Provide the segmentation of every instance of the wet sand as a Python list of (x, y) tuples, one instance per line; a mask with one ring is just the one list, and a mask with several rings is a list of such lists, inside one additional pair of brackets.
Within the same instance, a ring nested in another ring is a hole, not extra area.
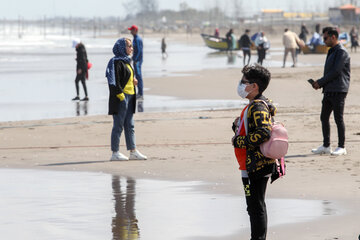
[[(241, 105), (239, 100), (239, 109), (230, 110), (157, 113), (137, 113), (135, 117), (136, 133), (138, 149), (149, 157), (148, 161), (109, 162), (110, 154), (109, 143), (112, 124), (112, 116), (83, 116), (75, 118), (0, 123), (0, 168), (24, 168), (78, 171), (92, 171), (143, 179), (157, 179), (185, 181), (203, 181), (209, 184), (200, 187), (205, 191), (243, 196), (241, 178), (230, 141), (232, 136), (231, 125), (234, 118), (240, 114)], [(295, 240), (311, 239), (315, 240), (334, 239), (356, 239), (360, 232), (360, 165), (359, 154), (360, 132), (358, 124), (360, 113), (360, 68), (357, 64), (360, 59), (360, 53), (352, 55), (352, 75), (350, 91), (346, 101), (345, 118), (348, 155), (337, 157), (311, 155), (310, 149), (319, 146), (322, 140), (319, 116), (322, 96), (320, 92), (312, 89), (306, 79), (322, 77), (323, 67), (271, 68), (272, 81), (264, 94), (278, 104), (277, 120), (284, 122), (289, 132), (290, 144), (287, 160), (287, 176), (268, 186), (267, 197), (272, 198), (319, 200), (334, 202), (342, 206), (342, 213), (338, 215), (325, 216), (309, 222), (270, 227), (268, 231), (269, 239), (287, 240), (291, 238)], [(241, 67), (224, 70), (211, 70), (192, 72), (184, 76), (145, 79), (148, 94), (179, 97), (185, 99), (239, 99), (236, 93), (236, 85), (241, 75)], [(299, 61), (309, 61), (324, 62), (326, 55), (299, 55)], [(332, 148), (336, 147), (337, 134), (334, 120), (331, 119)], [(248, 239), (248, 233), (239, 233), (225, 239)], [(121, 145), (122, 152), (126, 154), (125, 147)]]

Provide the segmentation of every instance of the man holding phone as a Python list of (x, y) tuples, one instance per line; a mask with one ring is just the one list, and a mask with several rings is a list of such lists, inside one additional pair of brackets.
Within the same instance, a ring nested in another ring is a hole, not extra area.
[[(311, 151), (315, 154), (330, 154), (338, 156), (347, 154), (345, 147), (345, 126), (343, 117), (345, 102), (349, 87), (350, 81), (350, 58), (348, 52), (340, 43), (338, 39), (338, 33), (335, 27), (325, 27), (323, 30), (323, 39), (326, 46), (330, 47), (327, 56), (324, 68), (324, 76), (316, 81), (311, 81), (312, 79), (307, 80), (312, 84), (312, 87), (316, 90), (323, 88), (323, 96), (321, 114), (320, 118), (322, 123), (323, 143), (324, 144)], [(333, 151), (331, 150), (330, 143), (330, 126), (329, 119), (332, 111), (334, 111), (334, 116), (337, 127), (338, 135), (338, 147)]]

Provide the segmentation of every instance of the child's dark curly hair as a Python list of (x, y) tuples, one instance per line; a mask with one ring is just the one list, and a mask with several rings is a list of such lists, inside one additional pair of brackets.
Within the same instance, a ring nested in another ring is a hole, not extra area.
[(267, 87), (270, 81), (271, 77), (271, 75), (269, 71), (264, 67), (258, 64), (254, 64), (250, 65), (246, 65), (242, 70), (242, 72), (246, 78), (246, 79), (250, 81), (250, 83), (257, 83), (257, 84), (259, 87), (259, 93), (261, 94)]

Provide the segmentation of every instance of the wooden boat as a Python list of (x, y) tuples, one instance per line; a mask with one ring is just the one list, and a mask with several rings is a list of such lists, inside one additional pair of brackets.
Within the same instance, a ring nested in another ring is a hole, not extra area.
[[(224, 51), (228, 49), (228, 44), (225, 38), (218, 37), (206, 34), (201, 34), (202, 37), (207, 47), (218, 50)], [(239, 50), (238, 45), (238, 43), (236, 43), (236, 48), (232, 50)]]
[[(330, 47), (325, 46), (327, 45), (319, 44), (314, 49), (307, 45), (301, 48), (304, 54), (327, 54), (328, 50)], [(342, 45), (346, 47), (349, 42), (350, 42), (350, 38), (348, 33), (344, 32), (340, 34), (339, 35), (339, 40)]]
[[(226, 51), (228, 48), (228, 44), (226, 40), (226, 38), (217, 37), (212, 35), (205, 34), (201, 34), (202, 37), (207, 47), (208, 46), (210, 48), (222, 51)], [(236, 43), (236, 48), (232, 50), (239, 50), (239, 44), (237, 40)], [(251, 48), (253, 50), (257, 50), (253, 42)]]
[(312, 48), (308, 45), (305, 46), (301, 48), (304, 54), (327, 54), (329, 47), (328, 47), (325, 45), (317, 45), (314, 49)]

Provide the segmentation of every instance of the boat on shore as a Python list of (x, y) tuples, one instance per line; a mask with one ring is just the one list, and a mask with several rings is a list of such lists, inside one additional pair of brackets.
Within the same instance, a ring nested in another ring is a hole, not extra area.
[[(201, 36), (203, 39), (206, 45), (207, 46), (212, 49), (223, 51), (226, 51), (228, 48), (228, 44), (226, 38), (217, 37), (212, 35), (205, 34), (201, 34)], [(237, 41), (236, 46), (236, 48), (232, 50), (239, 50), (238, 43)]]
[[(226, 38), (218, 37), (212, 35), (204, 34), (202, 32), (201, 36), (203, 39), (206, 45), (207, 46), (212, 49), (223, 51), (229, 50), (228, 49), (228, 44)], [(252, 39), (253, 39), (254, 34), (251, 38), (252, 42), (251, 50), (256, 50), (256, 47)], [(239, 41), (236, 41), (236, 48), (232, 49), (233, 50), (240, 50), (239, 45)]]
[[(322, 40), (320, 44), (315, 46), (315, 47), (309, 44), (308, 44), (301, 48), (304, 54), (327, 54), (328, 51), (330, 47), (327, 47)], [(339, 35), (339, 40), (342, 45), (346, 47), (347, 45), (350, 41), (350, 37), (348, 33), (344, 32), (340, 34)]]

